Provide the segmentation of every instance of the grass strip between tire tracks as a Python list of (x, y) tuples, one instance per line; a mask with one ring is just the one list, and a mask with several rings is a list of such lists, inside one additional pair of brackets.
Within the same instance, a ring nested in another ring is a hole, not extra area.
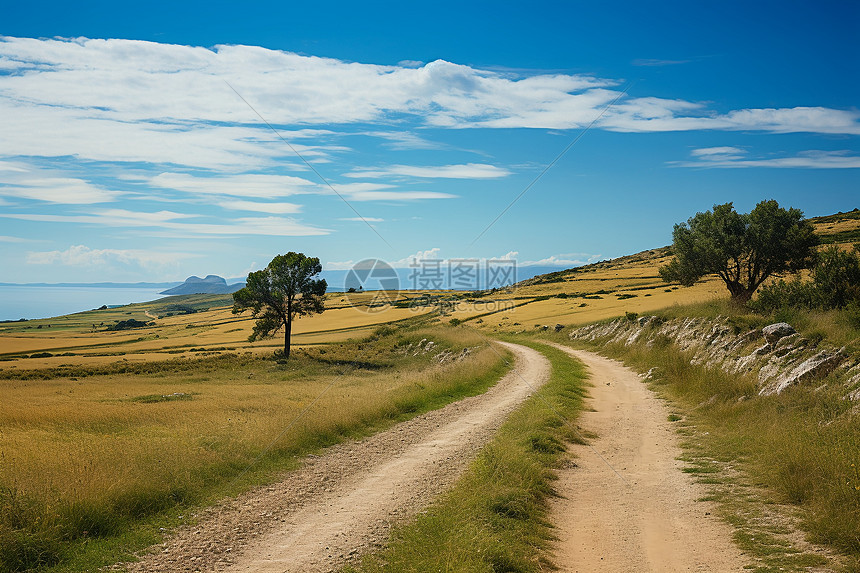
[(561, 351), (535, 342), (512, 338), (508, 340), (535, 348), (550, 360), (552, 370), (549, 381), (529, 398), (502, 426), (494, 439), (480, 453), (476, 460), (454, 487), (414, 521), (395, 530), (390, 545), (378, 553), (366, 556), (359, 566), (346, 568), (349, 573), (421, 572), (430, 571), (483, 572), (523, 572), (544, 571), (552, 568), (548, 552), (549, 544), (553, 537), (553, 528), (547, 520), (548, 498), (554, 495), (555, 470), (564, 460), (568, 443), (583, 443), (576, 423), (586, 392), (584, 369), (581, 364)]

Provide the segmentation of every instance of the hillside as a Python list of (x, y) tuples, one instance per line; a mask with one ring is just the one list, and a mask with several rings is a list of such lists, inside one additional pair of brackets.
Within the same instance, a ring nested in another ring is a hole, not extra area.
[(225, 279), (216, 275), (209, 275), (202, 279), (196, 276), (191, 276), (186, 279), (183, 284), (174, 287), (161, 292), (160, 294), (171, 295), (212, 294), (228, 294), (236, 291), (244, 287), (244, 283), (237, 283), (228, 285)]

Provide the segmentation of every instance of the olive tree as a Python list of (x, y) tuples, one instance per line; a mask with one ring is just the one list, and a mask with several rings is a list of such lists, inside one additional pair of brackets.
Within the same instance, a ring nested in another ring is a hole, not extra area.
[(325, 279), (314, 278), (323, 270), (319, 259), (308, 257), (302, 253), (288, 252), (287, 254), (276, 256), (265, 269), (249, 273), (245, 287), (233, 294), (234, 303), (233, 313), (238, 314), (250, 308), (256, 322), (249, 340), (253, 342), (260, 338), (274, 336), (277, 331), (284, 327), (284, 359), (290, 356), (290, 342), (292, 321), (296, 317), (324, 312), (324, 296), (327, 286)]
[(781, 208), (775, 200), (761, 201), (749, 214), (738, 214), (731, 203), (714, 206), (713, 211), (699, 212), (685, 223), (676, 224), (673, 231), (673, 247), (675, 258), (658, 271), (665, 282), (677, 282), (690, 287), (705, 275), (717, 274), (725, 283), (734, 302), (746, 303), (761, 284), (771, 276), (810, 267), (814, 260), (817, 238), (811, 224), (804, 219), (801, 210)]

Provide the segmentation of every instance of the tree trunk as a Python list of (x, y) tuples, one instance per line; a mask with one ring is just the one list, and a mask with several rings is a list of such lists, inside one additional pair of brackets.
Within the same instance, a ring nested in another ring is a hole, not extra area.
[(288, 316), (285, 325), (284, 355), (285, 359), (289, 358), (290, 354), (290, 350), (291, 326), (291, 316)]
[(753, 294), (756, 289), (754, 288), (748, 287), (737, 281), (725, 281), (728, 289), (730, 292), (732, 302), (739, 305), (745, 305), (751, 299)]

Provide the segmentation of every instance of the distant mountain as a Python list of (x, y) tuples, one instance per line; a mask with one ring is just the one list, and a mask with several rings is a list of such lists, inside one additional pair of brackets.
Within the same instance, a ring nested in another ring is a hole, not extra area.
[(194, 276), (188, 277), (183, 284), (163, 291), (158, 294), (171, 295), (208, 294), (227, 294), (232, 293), (244, 287), (245, 282), (236, 283), (228, 285), (225, 279), (219, 276), (213, 275), (209, 275), (204, 278)]

